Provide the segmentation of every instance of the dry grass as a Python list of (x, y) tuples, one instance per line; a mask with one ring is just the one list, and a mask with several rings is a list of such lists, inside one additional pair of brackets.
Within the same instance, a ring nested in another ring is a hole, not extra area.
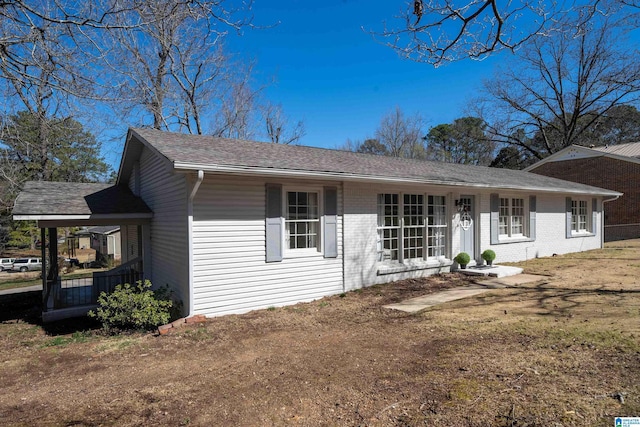
[(415, 315), (383, 309), (382, 305), (447, 287), (465, 285), (469, 280), (455, 274), (370, 288), (305, 304), (224, 317), (162, 337), (147, 335), (104, 337), (94, 333), (72, 334), (73, 330), (45, 330), (39, 325), (8, 319), (0, 325), (1, 384), (0, 417), (8, 425), (285, 425), (440, 426), (611, 426), (614, 416), (640, 416), (640, 352), (640, 241), (618, 243), (598, 251), (522, 262), (526, 272), (545, 275), (539, 282), (489, 292), (479, 296), (446, 304)]

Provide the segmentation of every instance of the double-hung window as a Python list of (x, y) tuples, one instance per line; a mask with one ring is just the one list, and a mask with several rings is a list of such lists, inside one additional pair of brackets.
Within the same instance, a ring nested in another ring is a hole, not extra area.
[(399, 205), (398, 194), (378, 194), (378, 233), (380, 258), (383, 260), (399, 260), (399, 234), (400, 228)]
[(536, 196), (522, 197), (515, 195), (490, 194), (490, 223), (491, 245), (524, 241), (533, 241), (536, 237)]
[(430, 196), (428, 198), (428, 213), (427, 222), (428, 244), (428, 257), (445, 257), (446, 228), (446, 204), (444, 196)]
[(424, 194), (388, 194), (378, 194), (378, 252), (380, 261), (417, 261), (444, 256), (445, 252), (446, 218), (445, 196), (428, 196)]
[(285, 222), (287, 249), (317, 249), (319, 242), (319, 213), (318, 192), (288, 191), (286, 201), (287, 205)]
[(525, 204), (523, 198), (505, 197), (500, 197), (499, 218), (499, 235), (502, 237), (521, 237), (525, 236)]
[(581, 237), (597, 234), (597, 226), (598, 204), (597, 199), (591, 199), (573, 198), (568, 197), (566, 200), (567, 230), (567, 238), (576, 237)]
[(578, 233), (584, 233), (588, 232), (587, 211), (587, 200), (572, 200), (571, 205), (571, 228), (573, 232)]
[(424, 203), (424, 195), (418, 194), (403, 194), (403, 259), (423, 259), (425, 244), (424, 240), (425, 228)]
[(265, 187), (265, 262), (279, 262), (288, 257), (304, 257), (321, 255), (325, 258), (337, 258), (339, 254), (339, 243), (338, 236), (340, 225), (338, 188), (331, 186), (288, 189), (277, 183), (267, 183)]

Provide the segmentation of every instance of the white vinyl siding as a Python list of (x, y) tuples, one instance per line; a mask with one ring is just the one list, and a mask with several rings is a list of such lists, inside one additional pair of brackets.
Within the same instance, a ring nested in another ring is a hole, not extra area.
[(244, 312), (256, 309), (278, 306), (313, 300), (324, 296), (343, 292), (342, 253), (342, 219), (341, 192), (338, 188), (338, 258), (326, 258), (319, 252), (300, 257), (286, 257), (280, 262), (265, 262), (266, 241), (265, 214), (266, 203), (265, 188), (266, 182), (257, 180), (223, 178), (206, 175), (194, 201), (193, 236), (194, 312), (213, 316)]
[[(174, 290), (176, 298), (181, 299), (185, 306), (185, 312), (189, 311), (188, 302), (189, 297), (188, 286), (188, 250), (187, 227), (187, 189), (185, 175), (171, 172), (163, 161), (145, 148), (141, 154), (140, 165), (140, 196), (154, 213), (151, 223), (151, 240), (150, 244), (152, 261), (150, 278), (154, 286), (158, 287), (168, 285)], [(148, 270), (148, 265), (143, 267)]]

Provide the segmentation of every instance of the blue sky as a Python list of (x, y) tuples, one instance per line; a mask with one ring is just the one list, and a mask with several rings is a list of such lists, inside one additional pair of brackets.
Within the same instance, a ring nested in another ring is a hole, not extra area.
[(394, 51), (373, 39), (371, 35), (362, 29), (381, 30), (385, 21), (394, 26), (393, 18), (405, 5), (404, 1), (327, 0), (319, 2), (296, 0), (255, 0), (253, 11), (255, 25), (279, 24), (270, 28), (245, 31), (241, 37), (229, 37), (227, 44), (229, 50), (256, 61), (256, 78), (263, 83), (274, 77), (276, 81), (267, 88), (265, 95), (272, 102), (282, 104), (285, 114), (292, 120), (303, 119), (308, 134), (301, 140), (302, 144), (332, 148), (342, 145), (347, 139), (360, 140), (373, 135), (382, 117), (398, 106), (407, 114), (421, 113), (427, 128), (463, 116), (466, 104), (480, 86), (483, 78), (488, 78), (504, 53), (483, 61), (466, 60), (438, 68), (401, 59)]

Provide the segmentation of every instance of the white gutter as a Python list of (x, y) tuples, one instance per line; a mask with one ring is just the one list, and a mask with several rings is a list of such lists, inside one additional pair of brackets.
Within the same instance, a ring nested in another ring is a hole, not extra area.
[(454, 188), (464, 187), (469, 188), (502, 189), (506, 190), (529, 191), (563, 194), (613, 195), (617, 193), (613, 191), (606, 193), (564, 189), (545, 189), (538, 187), (523, 187), (504, 185), (499, 187), (471, 182), (456, 182), (432, 179), (394, 177), (322, 171), (311, 171), (242, 166), (208, 165), (174, 162), (174, 168), (179, 171), (188, 172), (196, 170), (205, 171), (212, 173), (233, 174), (286, 177), (341, 180), (351, 180), (369, 182), (373, 181), (405, 184), (409, 183), (446, 186)]
[(614, 201), (620, 198), (623, 194), (622, 192), (621, 194), (620, 194), (608, 199), (603, 199), (603, 203), (608, 202)]
[(13, 215), (13, 220), (20, 221), (24, 220), (41, 221), (68, 220), (111, 220), (116, 221), (134, 219), (150, 219), (153, 217), (153, 213), (136, 213), (130, 214), (122, 213), (120, 214), (72, 214), (68, 215), (62, 214), (17, 214)]
[(189, 305), (189, 312), (188, 317), (194, 316), (194, 264), (193, 241), (193, 201), (200, 186), (204, 178), (204, 171), (201, 169), (197, 171), (197, 177), (188, 198), (188, 228), (187, 232), (188, 240), (188, 267)]

